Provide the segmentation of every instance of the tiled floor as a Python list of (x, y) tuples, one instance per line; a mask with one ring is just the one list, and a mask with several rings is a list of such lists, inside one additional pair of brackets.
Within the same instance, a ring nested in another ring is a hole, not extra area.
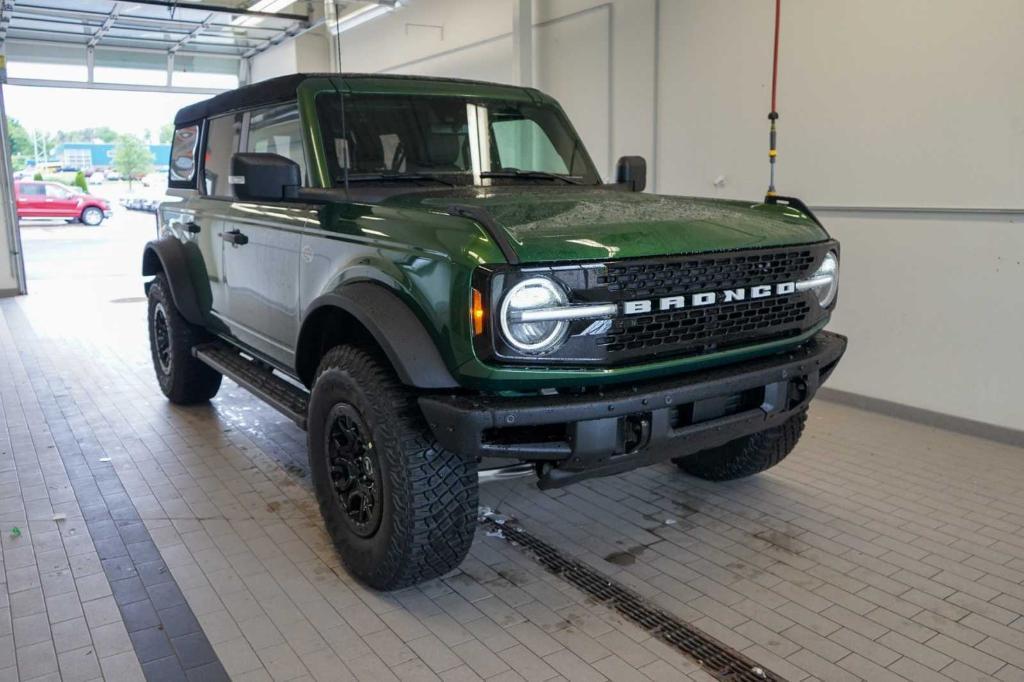
[[(38, 286), (30, 297), (0, 301), (0, 547), (5, 585), (0, 590), (0, 679), (185, 679), (294, 680), (491, 680), (710, 679), (694, 663), (585, 597), (500, 538), (479, 533), (469, 561), (445, 579), (389, 595), (368, 591), (348, 578), (324, 535), (306, 476), (303, 433), (229, 383), (210, 407), (179, 409), (166, 404), (153, 381), (145, 339), (144, 303), (125, 299), (113, 282), (96, 281), (74, 286)], [(761, 477), (726, 485), (709, 485), (663, 465), (543, 494), (525, 480), (489, 485), (481, 502), (514, 517), (532, 533), (620, 581), (787, 679), (1024, 680), (1024, 451), (821, 402), (814, 406), (805, 438), (787, 462)]]

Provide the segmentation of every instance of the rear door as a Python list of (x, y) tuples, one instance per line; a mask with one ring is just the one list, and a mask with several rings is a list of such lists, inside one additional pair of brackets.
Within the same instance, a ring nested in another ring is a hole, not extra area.
[(40, 217), (46, 206), (46, 196), (45, 185), (40, 182), (23, 182), (16, 185), (16, 197), (17, 213), (19, 217)]
[[(233, 334), (245, 344), (283, 365), (290, 366), (294, 363), (293, 348), (300, 319), (299, 290), (301, 231), (316, 219), (316, 211), (299, 203), (244, 203), (236, 201), (225, 208), (224, 268), (228, 302), (227, 315)], [(305, 179), (307, 175), (302, 129), (296, 103), (254, 109), (245, 115), (242, 151), (279, 154), (298, 163)]]

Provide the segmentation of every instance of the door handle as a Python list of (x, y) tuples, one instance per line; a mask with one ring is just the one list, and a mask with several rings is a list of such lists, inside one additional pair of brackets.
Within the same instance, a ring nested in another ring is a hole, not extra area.
[(193, 222), (188, 222), (184, 227), (187, 232), (191, 234), (197, 234), (201, 231), (201, 227), (197, 224)]
[(232, 245), (239, 246), (247, 244), (249, 241), (248, 237), (242, 233), (237, 229), (221, 234), (221, 238)]

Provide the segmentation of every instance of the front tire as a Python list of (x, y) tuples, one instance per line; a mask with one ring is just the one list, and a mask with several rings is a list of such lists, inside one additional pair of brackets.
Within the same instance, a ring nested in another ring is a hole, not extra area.
[(762, 432), (743, 437), (720, 446), (703, 451), (693, 455), (672, 460), (681, 469), (687, 473), (706, 480), (721, 481), (740, 479), (762, 472), (780, 463), (793, 449), (801, 436), (806, 420), (806, 412), (799, 412), (782, 424)]
[(93, 227), (99, 226), (104, 221), (104, 213), (98, 208), (90, 206), (84, 209), (81, 214), (80, 219), (82, 223), (88, 226)]
[(152, 359), (158, 382), (163, 393), (172, 403), (186, 405), (207, 402), (217, 394), (223, 376), (191, 355), (193, 347), (210, 339), (206, 331), (184, 319), (176, 308), (164, 274), (159, 272), (150, 285), (148, 296), (148, 324)]
[(349, 572), (366, 584), (381, 591), (399, 589), (445, 574), (461, 563), (472, 544), (476, 523), (478, 496), (476, 464), (440, 447), (422, 417), (412, 392), (400, 384), (387, 362), (362, 349), (344, 345), (330, 350), (322, 359), (312, 388), (308, 418), (308, 445), (313, 482), (326, 527)]

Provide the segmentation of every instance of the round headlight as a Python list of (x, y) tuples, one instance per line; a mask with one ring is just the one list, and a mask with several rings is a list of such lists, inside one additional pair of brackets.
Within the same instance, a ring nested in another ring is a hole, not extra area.
[(830, 306), (835, 299), (838, 290), (839, 270), (838, 257), (834, 251), (829, 251), (826, 255), (817, 271), (809, 278), (796, 284), (797, 290), (805, 290), (809, 289), (814, 291), (822, 308)]
[(563, 290), (551, 280), (541, 277), (535, 277), (520, 282), (511, 288), (505, 296), (500, 308), (500, 321), (504, 339), (517, 350), (527, 353), (543, 353), (554, 349), (563, 342), (569, 323), (563, 320), (554, 321), (550, 320), (528, 321), (523, 320), (523, 313), (566, 305), (567, 299)]

